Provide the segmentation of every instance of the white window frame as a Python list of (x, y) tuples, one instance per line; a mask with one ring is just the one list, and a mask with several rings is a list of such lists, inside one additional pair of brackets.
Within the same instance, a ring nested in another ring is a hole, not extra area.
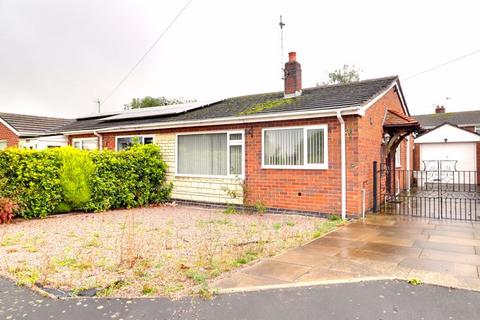
[(118, 151), (118, 139), (123, 138), (137, 138), (135, 137), (141, 138), (141, 144), (144, 144), (144, 139), (147, 138), (152, 138), (154, 141), (154, 135), (124, 135), (120, 136), (115, 136), (115, 150)]
[[(261, 165), (261, 169), (297, 169), (320, 170), (326, 170), (329, 168), (328, 161), (328, 124), (322, 124), (320, 125), (294, 126), (282, 127), (274, 127), (262, 128), (262, 136)], [(289, 129), (303, 129), (304, 149), (304, 165), (266, 165), (265, 162), (264, 152), (265, 148), (265, 131), (282, 130), (286, 130)], [(312, 129), (324, 129), (324, 163), (320, 164), (308, 164), (308, 150), (307, 143), (308, 139), (307, 135), (307, 131)]]
[(95, 141), (97, 145), (96, 151), (97, 149), (98, 151), (98, 138), (96, 137), (90, 137), (88, 138), (73, 138), (72, 141), (72, 147), (74, 147), (75, 143), (76, 142), (80, 142), (81, 146), (82, 147), (78, 150), (88, 150), (83, 148), (83, 141)]
[(395, 166), (396, 168), (400, 168), (402, 167), (401, 160), (401, 148), (402, 144), (400, 143), (397, 148), (395, 154)]
[(6, 149), (0, 149), (0, 151), (5, 150), (8, 148), (8, 141), (6, 140), (0, 140), (0, 142), (5, 142), (6, 147), (4, 148)]
[[(245, 176), (245, 157), (246, 153), (245, 146), (245, 130), (221, 130), (219, 131), (199, 131), (180, 133), (176, 133), (175, 146), (175, 176), (181, 177), (218, 178), (239, 178), (243, 179)], [(183, 174), (178, 172), (178, 137), (184, 135), (217, 134), (220, 133), (227, 134), (227, 175), (213, 175), (191, 174)], [(242, 174), (240, 175), (230, 173), (230, 146), (234, 145), (242, 145)], [(239, 140), (230, 141), (230, 134), (241, 134), (243, 139)]]

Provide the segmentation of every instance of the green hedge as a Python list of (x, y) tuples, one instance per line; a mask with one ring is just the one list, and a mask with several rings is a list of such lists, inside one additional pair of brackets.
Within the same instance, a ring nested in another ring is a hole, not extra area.
[(164, 202), (169, 198), (172, 186), (166, 182), (166, 164), (162, 159), (159, 147), (152, 145), (137, 145), (125, 151), (118, 152), (110, 151), (82, 151), (69, 147), (39, 151), (30, 150), (10, 149), (0, 152), (0, 197), (7, 197), (16, 201), (20, 208), (17, 215), (27, 218), (42, 217), (55, 212), (82, 211), (100, 211), (118, 208), (128, 208)]

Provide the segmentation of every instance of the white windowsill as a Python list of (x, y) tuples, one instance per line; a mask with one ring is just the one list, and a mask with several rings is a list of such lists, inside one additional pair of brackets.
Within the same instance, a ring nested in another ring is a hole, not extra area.
[(242, 175), (207, 175), (183, 174), (175, 173), (174, 176), (176, 177), (195, 178), (202, 178), (211, 179), (209, 178), (216, 179), (244, 179), (244, 176)]
[(263, 165), (262, 164), (261, 169), (279, 169), (283, 170), (287, 169), (302, 170), (328, 170), (328, 165), (326, 164), (322, 165), (306, 166), (287, 166), (283, 165), (283, 166), (267, 165)]

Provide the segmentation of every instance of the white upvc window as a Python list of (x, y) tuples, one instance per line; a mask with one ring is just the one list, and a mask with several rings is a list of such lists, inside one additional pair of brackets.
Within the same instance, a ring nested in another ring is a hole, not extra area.
[(94, 150), (98, 149), (98, 138), (94, 137), (95, 138), (78, 138), (72, 139), (72, 146), (75, 148), (82, 150)]
[(7, 147), (7, 141), (5, 140), (0, 140), (0, 150), (5, 150)]
[(243, 177), (244, 173), (244, 131), (225, 131), (223, 132), (209, 132), (177, 134), (176, 147), (176, 175), (183, 176), (231, 177)]
[(328, 125), (314, 125), (316, 126), (293, 127), (269, 128), (262, 129), (262, 168), (277, 169), (328, 169)]
[(119, 151), (124, 150), (129, 148), (135, 144), (152, 144), (154, 139), (153, 136), (148, 135), (142, 136), (144, 135), (133, 135), (129, 136), (117, 136), (116, 139), (116, 150)]
[(399, 144), (396, 150), (395, 155), (395, 166), (397, 167), (401, 167), (401, 144)]

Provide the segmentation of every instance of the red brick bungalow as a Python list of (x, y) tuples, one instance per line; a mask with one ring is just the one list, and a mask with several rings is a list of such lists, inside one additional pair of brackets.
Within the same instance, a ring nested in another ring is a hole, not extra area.
[[(328, 85), (305, 89), (301, 85), (301, 66), (296, 60), (296, 53), (291, 53), (285, 67), (285, 91), (229, 98), (221, 101), (144, 109), (80, 119), (58, 130), (68, 137), (68, 143), (78, 148), (96, 147), (117, 150), (125, 148), (135, 140), (141, 143), (155, 143), (161, 147), (164, 159), (169, 165), (168, 177), (174, 182), (173, 199), (207, 203), (261, 205), (273, 210), (329, 214), (358, 215), (372, 207), (373, 162), (383, 163), (388, 160), (408, 169), (412, 160), (412, 139), (408, 142), (403, 141), (411, 131), (401, 131), (415, 122), (410, 118), (398, 77), (380, 78), (342, 85)], [(395, 149), (400, 151), (395, 158)]]

